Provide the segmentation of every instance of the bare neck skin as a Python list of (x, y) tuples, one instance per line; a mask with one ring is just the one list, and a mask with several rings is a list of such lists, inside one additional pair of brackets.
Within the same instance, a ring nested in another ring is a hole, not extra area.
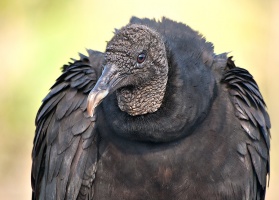
[(132, 87), (125, 87), (117, 91), (117, 95), (118, 105), (121, 110), (128, 113), (128, 114), (133, 116), (156, 112), (160, 107), (165, 93), (167, 80), (167, 73), (161, 70), (160, 74), (159, 74), (148, 82), (138, 86)]

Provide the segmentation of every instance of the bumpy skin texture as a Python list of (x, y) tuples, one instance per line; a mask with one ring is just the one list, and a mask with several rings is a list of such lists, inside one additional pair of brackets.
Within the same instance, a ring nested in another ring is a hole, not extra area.
[[(203, 37), (186, 25), (163, 18), (161, 22), (147, 19), (132, 18), (129, 24), (116, 32), (104, 53), (88, 50), (89, 56), (81, 55), (79, 59), (65, 66), (62, 73), (43, 102), (36, 118), (36, 131), (32, 156), (32, 186), (33, 190), (32, 199), (61, 199), (126, 200), (158, 199), (162, 200), (199, 199), (247, 199), (264, 200), (267, 182), (266, 178), (269, 173), (270, 125), (269, 117), (265, 109), (265, 103), (253, 78), (246, 70), (235, 66), (232, 60), (226, 54), (214, 55), (212, 44), (205, 41)], [(92, 118), (86, 112), (87, 96), (91, 90), (98, 91), (108, 91), (108, 96), (104, 97), (103, 102), (94, 110)], [(144, 62), (138, 63), (137, 56), (142, 53), (146, 56)]]
[[(142, 115), (148, 113), (152, 113), (158, 110), (161, 105), (164, 95), (167, 81), (168, 67), (165, 46), (159, 34), (145, 26), (137, 25), (133, 25), (122, 28), (109, 43), (106, 50), (106, 64), (116, 64), (120, 72), (129, 74), (129, 84), (134, 87), (124, 87), (117, 91), (118, 106), (123, 111), (131, 115)], [(137, 56), (142, 52), (148, 53), (147, 57), (143, 63), (137, 63)]]

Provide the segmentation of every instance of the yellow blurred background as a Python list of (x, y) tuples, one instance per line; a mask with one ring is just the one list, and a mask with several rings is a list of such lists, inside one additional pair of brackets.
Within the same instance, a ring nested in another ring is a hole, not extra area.
[(30, 171), (31, 167), (31, 152), (35, 126), (34, 121), (36, 112), (48, 90), (60, 73), (60, 67), (69, 61), (71, 57), (77, 58), (77, 52), (85, 53), (85, 47), (103, 51), (108, 40), (112, 37), (114, 29), (126, 25), (132, 15), (159, 19), (163, 16), (185, 23), (202, 33), (208, 40), (214, 43), (216, 53), (231, 52), (237, 65), (246, 68), (251, 72), (258, 83), (267, 104), (272, 123), (271, 170), (270, 186), (267, 190), (267, 200), (279, 200), (279, 138), (278, 134), (279, 128), (279, 107), (278, 103), (279, 91), (279, 4), (279, 0), (230, 0), (217, 0), (205, 1), (197, 0), (185, 1), (171, 0), (166, 1), (158, 0), (119, 1), (109, 0), (74, 0), (70, 1), (62, 0), (27, 0), (23, 1), (15, 0), (0, 0), (0, 7), (0, 130), (0, 200), (31, 199)]

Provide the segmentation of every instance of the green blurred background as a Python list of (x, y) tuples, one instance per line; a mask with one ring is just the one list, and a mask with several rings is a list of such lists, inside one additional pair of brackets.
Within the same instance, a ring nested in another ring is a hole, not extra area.
[(31, 193), (30, 178), (32, 142), (34, 134), (34, 120), (36, 112), (48, 90), (60, 73), (60, 67), (72, 57), (77, 58), (77, 52), (85, 53), (85, 47), (103, 51), (108, 40), (112, 37), (114, 28), (119, 28), (127, 24), (132, 15), (159, 19), (163, 16), (188, 24), (194, 29), (199, 31), (210, 41), (214, 43), (216, 53), (229, 52), (233, 55), (237, 65), (246, 68), (253, 74), (259, 85), (268, 107), (272, 122), (271, 173), (270, 186), (267, 191), (267, 200), (279, 200), (279, 194), (279, 138), (278, 134), (279, 128), (278, 120), (279, 116), (278, 96), (279, 90), (279, 57), (278, 53), (279, 41), (279, 0), (234, 0), (230, 1), (224, 0), (199, 1), (201, 0), (181, 1), (174, 0), (162, 1), (141, 0), (137, 1), (89, 0), (74, 0), (70, 1), (62, 0), (27, 0), (23, 1), (17, 0), (0, 0), (0, 7), (0, 128), (0, 199), (6, 200), (17, 199), (31, 199)]

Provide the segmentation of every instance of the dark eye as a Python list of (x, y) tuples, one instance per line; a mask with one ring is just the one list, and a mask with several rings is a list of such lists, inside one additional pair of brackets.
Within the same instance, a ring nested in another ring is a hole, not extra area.
[(146, 57), (145, 53), (140, 53), (137, 58), (137, 61), (139, 64), (144, 62)]

